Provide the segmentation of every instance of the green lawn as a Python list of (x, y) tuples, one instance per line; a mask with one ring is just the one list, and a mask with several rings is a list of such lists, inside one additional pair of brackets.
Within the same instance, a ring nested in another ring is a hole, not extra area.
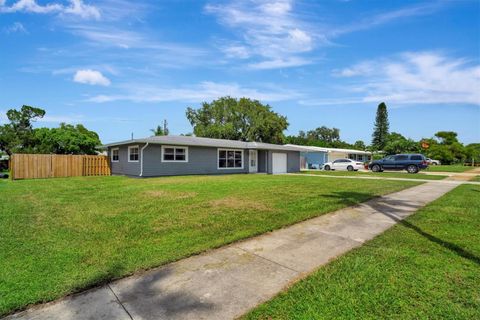
[(470, 166), (456, 165), (430, 165), (427, 171), (436, 172), (464, 172), (472, 169), (474, 168)]
[[(160, 265), (237, 240), (259, 234), (340, 208), (364, 201), (371, 197), (418, 185), (414, 182), (320, 179), (304, 176), (270, 175), (227, 175), (223, 176), (200, 176), (140, 179), (121, 177), (93, 177), (0, 181), (0, 315), (8, 313), (32, 303), (43, 302), (144, 269)], [(349, 196), (340, 199), (335, 193), (340, 190)]]
[(479, 182), (480, 182), (480, 175), (477, 175), (473, 177), (470, 181)]
[(381, 235), (327, 265), (245, 316), (245, 319), (480, 319), (480, 186), (462, 185)]
[(357, 171), (358, 172), (340, 171), (308, 170), (306, 171), (301, 171), (301, 173), (306, 174), (330, 175), (335, 176), (349, 176), (370, 177), (374, 177), (397, 178), (421, 179), (434, 180), (440, 180), (445, 178), (448, 176), (442, 175), (427, 175), (419, 173), (420, 174), (410, 174), (406, 172), (370, 172), (372, 171), (367, 172)]

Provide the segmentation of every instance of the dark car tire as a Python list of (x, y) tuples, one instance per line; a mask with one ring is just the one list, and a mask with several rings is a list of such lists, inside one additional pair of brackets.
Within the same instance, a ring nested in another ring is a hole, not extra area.
[(372, 172), (380, 172), (382, 171), (380, 165), (376, 164), (371, 167)]
[(408, 165), (406, 169), (408, 173), (409, 173), (413, 174), (418, 173), (419, 169), (416, 165)]
[(432, 162), (431, 165), (435, 165), (434, 166), (438, 164), (434, 162)]
[(329, 165), (326, 165), (324, 168), (325, 171), (330, 171), (331, 169)]
[(354, 171), (354, 170), (353, 166), (348, 166), (347, 169), (349, 171)]

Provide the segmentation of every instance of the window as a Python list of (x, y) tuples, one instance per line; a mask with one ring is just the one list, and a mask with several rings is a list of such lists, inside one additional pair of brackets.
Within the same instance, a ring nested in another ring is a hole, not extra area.
[(188, 162), (188, 147), (168, 146), (162, 146), (162, 162)]
[(395, 161), (403, 161), (408, 160), (408, 156), (406, 155), (397, 155), (399, 156), (395, 156)]
[(423, 160), (423, 157), (420, 155), (412, 155), (410, 159), (413, 160)]
[(114, 162), (118, 162), (119, 160), (119, 148), (112, 148), (111, 151), (111, 161)]
[(218, 152), (218, 168), (221, 169), (242, 169), (243, 167), (243, 151), (241, 150), (219, 149)]
[(139, 147), (137, 146), (129, 146), (128, 149), (128, 162), (138, 162), (139, 158)]

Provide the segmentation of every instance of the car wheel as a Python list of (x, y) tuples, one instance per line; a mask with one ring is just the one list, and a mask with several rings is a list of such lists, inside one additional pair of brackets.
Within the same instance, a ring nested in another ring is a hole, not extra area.
[(432, 161), (431, 165), (437, 165), (437, 163), (433, 162)]
[(354, 171), (353, 166), (348, 166), (347, 169), (349, 171), (353, 171), (353, 169)]
[(372, 166), (371, 170), (374, 172), (379, 172), (381, 171), (381, 167), (378, 165), (376, 164)]
[(419, 170), (417, 166), (415, 165), (409, 165), (407, 168), (407, 172), (410, 173), (418, 173)]
[(330, 169), (331, 169), (329, 165), (326, 165), (324, 168), (325, 171), (330, 171)]

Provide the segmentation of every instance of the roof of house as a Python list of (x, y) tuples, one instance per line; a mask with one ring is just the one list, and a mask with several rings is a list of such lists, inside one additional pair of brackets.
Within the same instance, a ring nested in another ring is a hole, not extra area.
[(162, 144), (170, 145), (191, 146), (195, 146), (227, 148), (246, 149), (262, 149), (288, 151), (306, 151), (306, 149), (300, 146), (281, 145), (257, 142), (249, 142), (233, 140), (207, 138), (190, 136), (179, 136), (170, 135), (166, 136), (153, 136), (145, 138), (128, 140), (106, 144), (101, 147), (109, 147), (137, 143)]
[(356, 154), (363, 154), (370, 155), (373, 153), (366, 151), (351, 149), (331, 148), (322, 147), (310, 146), (304, 146), (289, 144), (285, 146), (300, 147), (305, 150), (302, 151), (311, 152), (324, 152), (328, 153), (333, 152), (340, 152)]

